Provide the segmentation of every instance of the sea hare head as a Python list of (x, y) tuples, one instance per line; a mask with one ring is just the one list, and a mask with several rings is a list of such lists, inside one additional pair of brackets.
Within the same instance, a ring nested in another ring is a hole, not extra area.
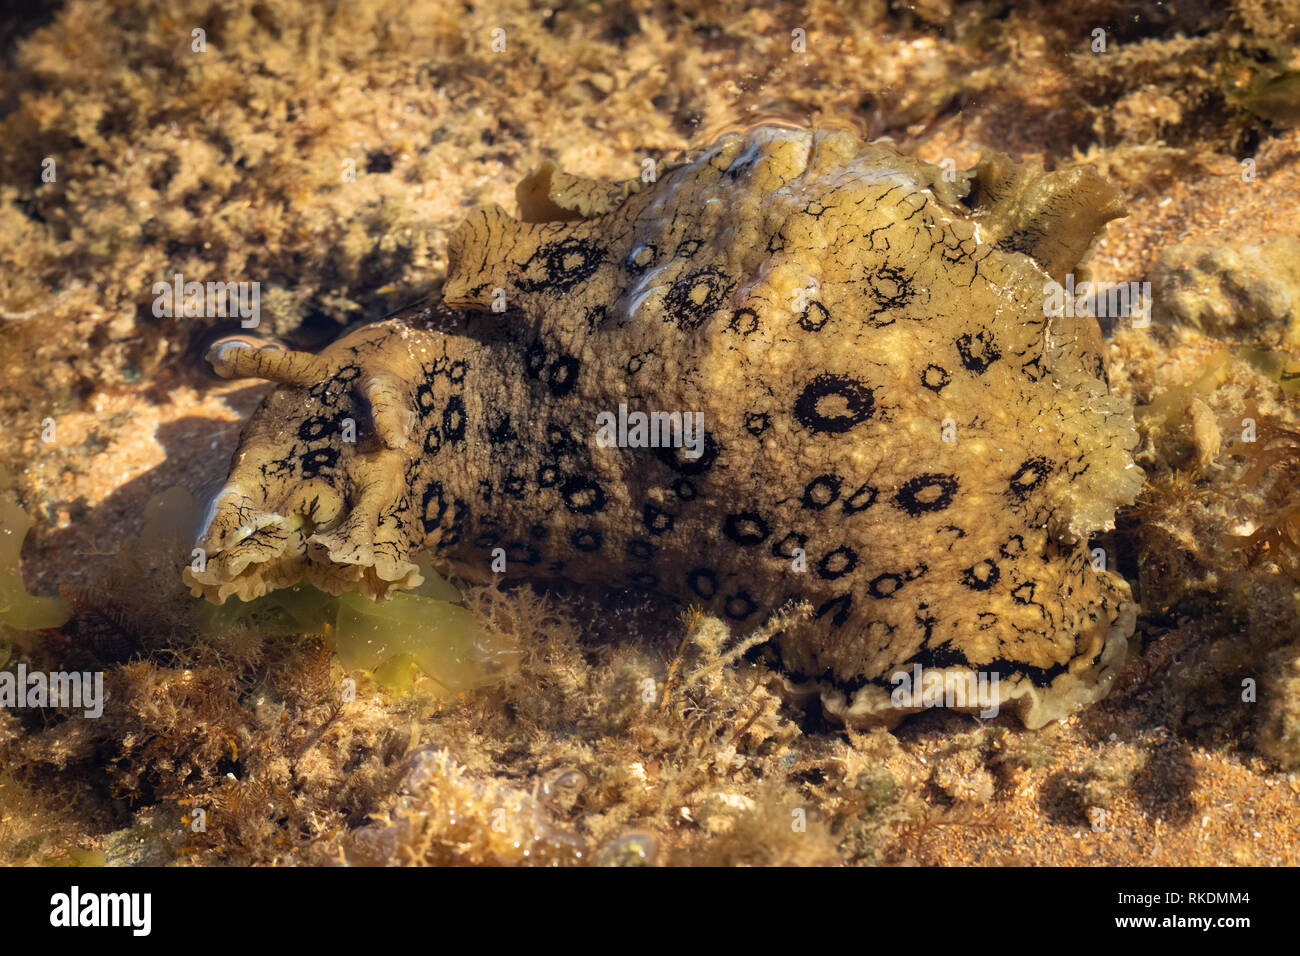
[(280, 383), (244, 427), (228, 480), (209, 504), (198, 540), (200, 558), (183, 573), (193, 592), (221, 604), (229, 595), (247, 601), (304, 579), (329, 592), (359, 591), (376, 598), (396, 589), (418, 587), (424, 580), (409, 555), (422, 536), (406, 502), (406, 472), (419, 450), (411, 446), (412, 413), (408, 378), (417, 367), (400, 347), (401, 338), (387, 323), (363, 329), (333, 344), (318, 356), (243, 337), (217, 342), (207, 357), (223, 377), (257, 377)]
[[(496, 206), (473, 213), (451, 238), (445, 301), (478, 315), (456, 334), (415, 330), (403, 321), (373, 326), (359, 347), (336, 343), (323, 367), (281, 372), (291, 398), (261, 412), (245, 443), (292, 445), (307, 411), (294, 406), (307, 388), (355, 366), (354, 379), (335, 388), (386, 437), (369, 448), (344, 446), (331, 434), (308, 436), (339, 453), (327, 481), (340, 506), (324, 526), (332, 547), (300, 548), (300, 573), (320, 576), (350, 552), (375, 559), (356, 585), (374, 593), (406, 585), (398, 571), (418, 547), (431, 547), (447, 571), (482, 577), (498, 550), (508, 556), (505, 575), (564, 578), (646, 589), (706, 606), (746, 630), (791, 599), (810, 603), (813, 618), (773, 639), (774, 659), (793, 693), (819, 695), (829, 714), (853, 723), (891, 723), (930, 704), (921, 693), (899, 700), (900, 675), (998, 679), (982, 700), (945, 701), (968, 711), (1011, 705), (1034, 727), (1103, 696), (1123, 656), (1136, 615), (1126, 583), (1092, 556), (1087, 536), (1111, 525), (1116, 507), (1132, 501), (1142, 477), (1129, 456), (1136, 441), (1129, 406), (1109, 391), (1096, 321), (1086, 316), (1044, 314), (1047, 285), (1072, 271), (1106, 221), (1123, 213), (1118, 193), (1089, 168), (1048, 173), (994, 155), (960, 178), (852, 134), (766, 126), (727, 136), (650, 182), (592, 182), (545, 165), (519, 187), (521, 219)], [(703, 417), (704, 434), (693, 455), (656, 429), (618, 426), (613, 448), (601, 423), (653, 411)], [(301, 502), (308, 443), (281, 450), (277, 474), (245, 460), (239, 481), (271, 480), (277, 502)], [(246, 528), (256, 509), (226, 523)]]

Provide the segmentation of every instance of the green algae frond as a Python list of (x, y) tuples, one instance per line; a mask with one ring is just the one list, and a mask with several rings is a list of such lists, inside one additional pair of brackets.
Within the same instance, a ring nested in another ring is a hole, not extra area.
[(1228, 102), (1263, 119), (1286, 125), (1300, 124), (1300, 71), (1280, 69), (1272, 65), (1253, 64), (1246, 70), (1252, 77), (1242, 88), (1229, 86), (1225, 92)]
[[(30, 631), (62, 626), (71, 614), (65, 603), (56, 598), (34, 596), (28, 593), (22, 579), (20, 569), (20, 554), (23, 542), (32, 522), (23, 509), (11, 499), (0, 498), (0, 641), (8, 628)], [(7, 645), (0, 645), (0, 657), (8, 659)]]
[(463, 606), (417, 593), (398, 593), (390, 600), (379, 604), (363, 596), (348, 593), (338, 599), (337, 623), (330, 635), (338, 660), (345, 670), (370, 669), (380, 683), (394, 690), (405, 689), (411, 663), (416, 666), (442, 689), (438, 696), (452, 696), (482, 685), (506, 669), (515, 656), (511, 649), (482, 629), (473, 614)]
[(482, 628), (471, 611), (460, 604), (460, 591), (434, 571), (426, 556), (419, 563), (426, 583), (414, 591), (395, 594), (391, 600), (377, 603), (356, 594), (332, 596), (308, 584), (299, 584), (248, 602), (232, 599), (205, 612), (208, 626), (214, 634), (247, 625), (266, 637), (323, 634), (345, 672), (365, 671), (390, 692), (405, 693), (413, 688), (412, 666), (417, 668), (442, 689), (435, 696), (453, 696), (482, 685), (508, 669), (517, 655), (514, 648)]

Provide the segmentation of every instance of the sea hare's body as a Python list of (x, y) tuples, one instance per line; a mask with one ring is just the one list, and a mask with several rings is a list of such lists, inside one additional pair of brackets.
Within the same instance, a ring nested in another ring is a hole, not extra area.
[[(1135, 623), (1125, 581), (1093, 566), (1086, 539), (1133, 497), (1142, 477), (1128, 456), (1135, 439), (1128, 405), (1109, 394), (1094, 320), (1044, 317), (1044, 284), (1069, 272), (1121, 203), (1092, 170), (1050, 174), (986, 159), (968, 181), (849, 135), (765, 127), (729, 137), (650, 184), (589, 183), (545, 166), (520, 186), (521, 222), (497, 207), (475, 213), (452, 238), (446, 302), (476, 313), (452, 333), (422, 328), (418, 316), (367, 327), (316, 355), (225, 347), (215, 359), (224, 375), (261, 375), (285, 383), (252, 420), (204, 538), (208, 567), (188, 575), (198, 594), (249, 598), (305, 577), (330, 590), (361, 589), (377, 596), (420, 580), (409, 555), (430, 546), (444, 569), (473, 578), (489, 577), (494, 548), (505, 549), (507, 576), (548, 576), (655, 589), (753, 628), (792, 597), (809, 601), (815, 616), (775, 641), (791, 687), (820, 692), (828, 712), (850, 722), (893, 722), (912, 708), (890, 706), (896, 671), (998, 672), (1000, 697), (1035, 727), (1104, 695)], [(597, 417), (637, 412), (704, 413), (702, 450), (599, 446)], [(361, 424), (355, 444), (342, 439), (349, 418)]]

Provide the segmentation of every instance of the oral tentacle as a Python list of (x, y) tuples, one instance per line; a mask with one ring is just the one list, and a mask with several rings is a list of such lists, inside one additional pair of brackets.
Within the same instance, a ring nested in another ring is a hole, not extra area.
[(243, 338), (219, 342), (209, 350), (208, 358), (217, 375), (227, 379), (248, 378), (266, 379), (281, 384), (309, 387), (324, 381), (330, 374), (329, 364), (321, 357), (309, 353), (285, 349), (271, 344), (249, 344)]

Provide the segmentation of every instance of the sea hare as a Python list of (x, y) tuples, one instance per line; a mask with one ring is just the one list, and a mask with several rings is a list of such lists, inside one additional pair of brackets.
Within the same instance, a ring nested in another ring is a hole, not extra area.
[[(895, 723), (922, 703), (890, 701), (897, 673), (997, 674), (997, 698), (1033, 728), (1103, 697), (1124, 657), (1136, 614), (1126, 581), (1093, 557), (1088, 538), (1134, 497), (1143, 476), (1129, 458), (1136, 439), (1129, 405), (1110, 393), (1095, 319), (1044, 315), (1045, 286), (1078, 266), (1105, 222), (1124, 214), (1119, 194), (1089, 167), (1048, 173), (994, 154), (959, 176), (844, 132), (761, 126), (724, 137), (648, 183), (581, 180), (546, 163), (518, 187), (519, 219), (496, 206), (476, 211), (451, 237), (444, 303), (359, 329), (315, 355), (239, 340), (218, 345), (211, 358), (220, 374), (280, 382), (248, 425), (201, 539), (207, 566), (186, 573), (196, 595), (248, 599), (304, 578), (329, 591), (356, 590), (377, 598), (421, 582), (411, 554), (429, 547), (440, 570), (467, 579), (505, 577), (561, 578), (644, 589), (703, 606), (748, 630), (791, 599), (808, 602), (813, 614), (774, 637), (772, 659), (793, 695), (819, 695), (827, 715), (852, 724)], [(634, 413), (703, 414), (698, 442), (648, 441)], [(600, 440), (600, 422), (620, 415), (632, 424), (619, 448)]]

